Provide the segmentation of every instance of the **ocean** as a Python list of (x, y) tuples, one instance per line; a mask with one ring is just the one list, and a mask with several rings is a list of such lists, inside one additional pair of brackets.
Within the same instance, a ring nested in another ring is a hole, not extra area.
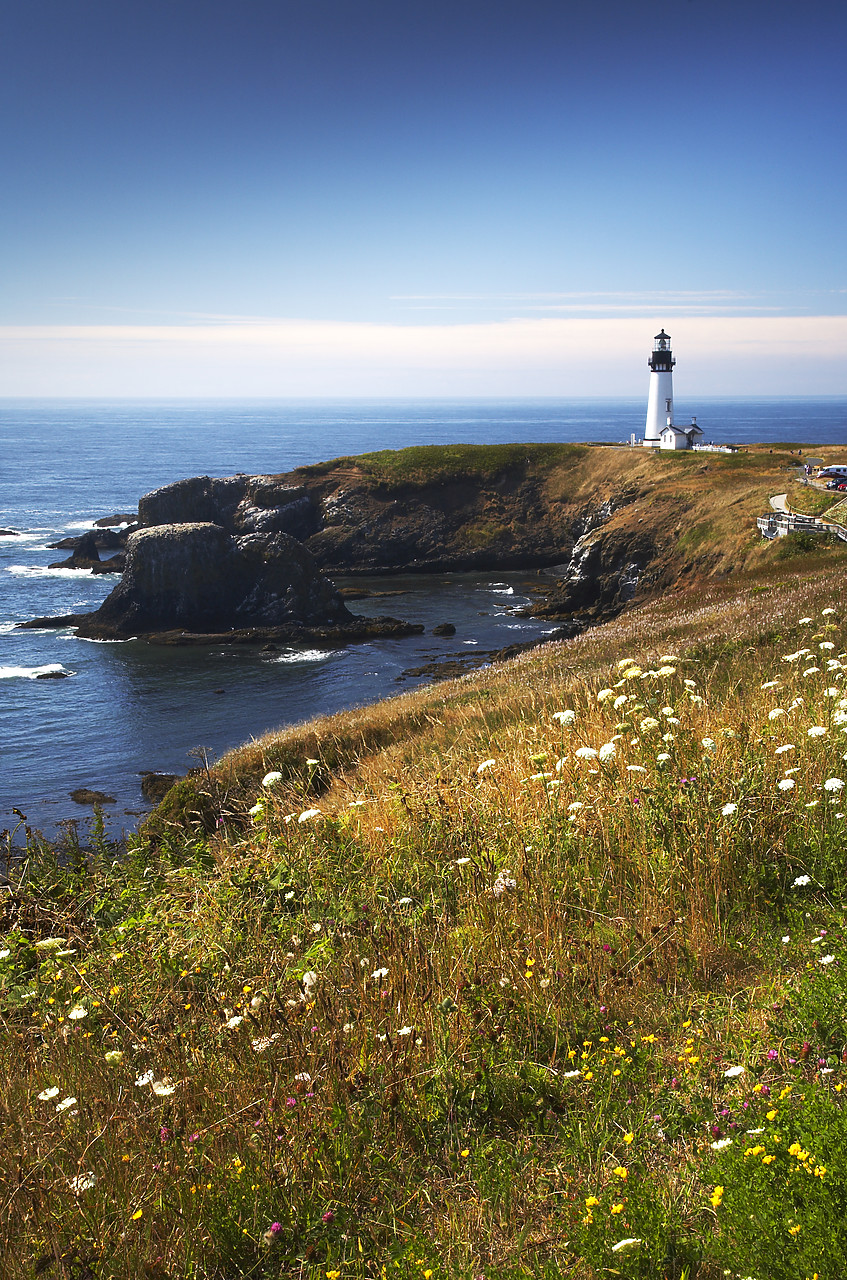
[[(180, 773), (270, 729), (388, 697), (421, 682), (402, 673), (427, 661), (448, 659), (474, 648), (491, 649), (549, 634), (550, 624), (514, 616), (514, 608), (527, 601), (532, 575), (510, 573), (379, 579), (376, 588), (401, 592), (387, 600), (354, 601), (352, 610), (424, 622), (424, 636), (355, 645), (329, 652), (305, 646), (268, 654), (247, 648), (158, 649), (139, 641), (108, 643), (77, 640), (70, 631), (18, 631), (14, 624), (38, 616), (96, 609), (118, 579), (47, 567), (70, 553), (48, 550), (48, 543), (89, 528), (98, 517), (134, 510), (141, 495), (161, 485), (197, 474), (276, 473), (339, 456), (418, 444), (574, 441), (625, 442), (644, 431), (645, 399), (592, 400), (171, 403), (158, 402), (5, 401), (0, 404), (0, 526), (18, 532), (0, 537), (0, 828), (16, 825), (15, 807), (49, 836), (78, 819), (84, 835), (91, 812), (69, 798), (75, 788), (88, 787), (115, 797), (106, 810), (112, 835), (133, 830), (147, 808), (139, 788), (142, 770)], [(696, 412), (706, 440), (737, 443), (789, 441), (804, 446), (847, 443), (847, 399), (708, 399), (689, 406), (677, 400), (679, 422)], [(432, 625), (454, 622), (455, 637), (432, 637)], [(38, 679), (52, 671), (69, 672), (70, 679)]]

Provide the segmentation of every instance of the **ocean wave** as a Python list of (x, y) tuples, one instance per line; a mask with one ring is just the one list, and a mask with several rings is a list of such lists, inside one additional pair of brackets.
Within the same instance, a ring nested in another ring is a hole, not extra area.
[(497, 594), (514, 595), (514, 588), (505, 584), (499, 583), (492, 583), (487, 585), (492, 592)]
[(273, 664), (288, 664), (320, 662), (334, 656), (338, 656), (339, 651), (320, 649), (311, 649), (309, 650), (290, 650), (280, 654), (271, 660)]
[(67, 568), (56, 568), (52, 569), (40, 566), (8, 565), (4, 571), (20, 577), (66, 578), (92, 577), (91, 571), (87, 569)]
[(68, 671), (60, 662), (33, 667), (13, 666), (0, 666), (0, 679), (25, 678), (34, 679), (40, 676), (61, 673), (65, 675), (72, 675), (76, 673)]
[(37, 532), (20, 533), (10, 534), (0, 534), (0, 542), (5, 542), (17, 544), (24, 543), (28, 544), (28, 550), (39, 549), (29, 545), (33, 540), (43, 539), (45, 533), (50, 531), (41, 530)]

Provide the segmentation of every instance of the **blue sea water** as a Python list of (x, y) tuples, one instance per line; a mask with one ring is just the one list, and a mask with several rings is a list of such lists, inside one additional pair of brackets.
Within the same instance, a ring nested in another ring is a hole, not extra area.
[[(388, 600), (356, 601), (356, 613), (386, 613), (432, 625), (449, 620), (458, 626), (454, 638), (421, 637), (357, 645), (331, 653), (304, 647), (270, 655), (249, 649), (161, 650), (137, 641), (107, 644), (77, 640), (70, 631), (18, 631), (14, 624), (35, 616), (96, 609), (117, 579), (47, 567), (68, 554), (49, 550), (47, 543), (88, 528), (97, 517), (134, 509), (143, 492), (195, 474), (274, 473), (345, 454), (412, 445), (463, 442), (626, 441), (643, 430), (644, 400), (596, 400), (221, 403), (7, 401), (0, 403), (0, 527), (17, 530), (17, 536), (0, 536), (0, 827), (14, 825), (13, 806), (47, 833), (67, 819), (87, 816), (68, 796), (80, 786), (108, 792), (117, 802), (109, 808), (112, 831), (131, 830), (146, 807), (140, 793), (141, 770), (184, 772), (204, 755), (210, 758), (266, 730), (382, 698), (419, 682), (402, 676), (404, 669), (478, 648), (490, 649), (545, 634), (550, 624), (515, 617), (511, 610), (528, 598), (530, 575), (435, 576), (374, 584), (404, 592)], [(790, 441), (805, 446), (847, 443), (847, 399), (711, 400), (676, 404), (679, 421), (696, 412), (706, 440), (739, 443)], [(37, 680), (38, 672), (70, 671), (69, 679)]]

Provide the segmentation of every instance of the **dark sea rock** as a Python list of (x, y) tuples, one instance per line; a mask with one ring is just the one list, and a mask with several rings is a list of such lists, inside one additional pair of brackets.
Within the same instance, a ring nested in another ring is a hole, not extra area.
[(153, 771), (147, 771), (141, 774), (141, 791), (145, 798), (152, 803), (158, 803), (176, 782), (180, 781), (181, 775), (165, 773), (160, 773)]
[(36, 680), (58, 680), (70, 678), (70, 672), (62, 670), (63, 671), (51, 671), (38, 673), (35, 677)]
[(319, 573), (312, 558), (300, 543), (284, 533), (256, 534), (234, 537), (216, 523), (202, 522), (159, 526), (138, 530), (127, 542), (125, 576), (99, 609), (80, 623), (79, 634), (95, 639), (177, 631), (208, 634), (291, 625), (317, 627), (342, 625), (354, 620), (331, 583)]
[(122, 552), (101, 562), (99, 551), (99, 537), (94, 532), (90, 532), (77, 539), (73, 539), (74, 547), (72, 555), (64, 561), (51, 563), (48, 567), (87, 570), (95, 574), (106, 573), (123, 573), (125, 565), (125, 558)]
[(130, 513), (117, 513), (111, 516), (103, 517), (94, 521), (94, 525), (98, 528), (105, 529), (114, 526), (134, 524), (137, 520), (138, 516), (136, 512)]
[(87, 788), (78, 788), (70, 793), (70, 798), (80, 805), (93, 805), (116, 804), (116, 798), (100, 791)]
[(0, 536), (21, 536), (19, 531), (11, 529), (4, 528), (0, 528)]
[(441, 623), (432, 628), (431, 634), (435, 636), (447, 637), (455, 635), (456, 629), (455, 625), (451, 623)]

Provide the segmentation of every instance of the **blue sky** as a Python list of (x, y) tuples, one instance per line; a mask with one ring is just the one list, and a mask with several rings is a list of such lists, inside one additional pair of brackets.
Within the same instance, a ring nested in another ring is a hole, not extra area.
[[(0, 145), (5, 197), (0, 208), (0, 394), (437, 394), (638, 394), (656, 319), (684, 337), (702, 392), (847, 393), (844, 122), (846, 6), (688, 0), (648, 6), (629, 0), (393, 1), (353, 0), (28, 0), (5, 5), (0, 20), (0, 92), (6, 124)], [(614, 334), (614, 360), (632, 360), (611, 374), (590, 353)], [(753, 344), (748, 362), (726, 377), (741, 339)], [(763, 322), (802, 319), (792, 361), (789, 330)], [(720, 359), (723, 318), (737, 324)]]

